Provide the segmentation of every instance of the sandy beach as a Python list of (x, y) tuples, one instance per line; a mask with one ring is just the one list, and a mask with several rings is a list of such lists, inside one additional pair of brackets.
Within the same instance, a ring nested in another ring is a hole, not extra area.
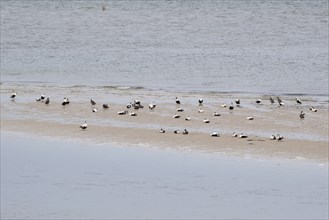
[[(85, 94), (80, 93), (74, 94), (69, 105), (62, 107), (60, 98), (53, 99), (49, 105), (35, 101), (32, 97), (26, 98), (22, 101), (6, 101), (1, 104), (1, 130), (29, 133), (66, 139), (70, 138), (95, 143), (121, 143), (127, 145), (139, 145), (180, 150), (191, 150), (240, 156), (246, 156), (268, 158), (302, 159), (323, 162), (328, 162), (328, 120), (328, 110), (326, 105), (320, 105), (311, 99), (304, 101), (302, 105), (297, 105), (292, 97), (285, 97), (285, 106), (279, 107), (277, 103), (271, 105), (267, 97), (263, 97), (262, 104), (255, 104), (256, 97), (249, 96), (241, 99), (241, 104), (230, 111), (227, 106), (234, 101), (234, 97), (224, 96), (215, 96), (202, 97), (205, 101), (202, 107), (197, 104), (198, 98), (203, 94), (181, 94), (182, 105), (175, 105), (174, 94), (164, 94), (164, 98), (135, 91), (134, 93), (112, 95), (116, 101), (106, 102), (104, 96), (94, 100), (98, 103), (91, 107), (90, 99), (84, 98)], [(139, 97), (145, 108), (137, 110), (127, 109), (125, 103), (129, 103), (132, 97)], [(122, 115), (117, 115), (120, 110), (126, 110), (130, 112), (135, 112), (138, 116)], [(283, 141), (270, 140), (271, 134), (284, 136)], [(248, 134), (247, 138), (232, 137), (232, 132)], [(151, 100), (157, 100), (155, 109), (151, 110), (147, 107)], [(178, 128), (181, 132), (185, 129), (189, 130), (189, 135), (173, 134)], [(89, 126), (85, 131), (78, 128), (85, 120)], [(210, 137), (211, 132), (218, 132), (221, 137)], [(318, 112), (311, 112), (308, 108), (315, 105)], [(299, 118), (300, 111), (304, 111), (306, 115), (304, 119)], [(109, 109), (101, 108), (104, 103), (109, 104)], [(166, 129), (166, 133), (159, 133), (160, 128)], [(184, 112), (177, 112), (177, 107), (183, 108)], [(213, 116), (213, 112), (219, 112), (221, 116)], [(98, 113), (92, 112), (92, 108), (98, 108)], [(210, 123), (203, 123), (203, 119), (209, 119)], [(172, 118), (176, 114), (181, 115), (178, 119)], [(220, 105), (225, 102), (228, 105), (224, 108)], [(251, 115), (255, 120), (246, 120)], [(184, 120), (187, 116), (191, 117), (190, 121)], [(204, 113), (198, 113), (201, 108)]]

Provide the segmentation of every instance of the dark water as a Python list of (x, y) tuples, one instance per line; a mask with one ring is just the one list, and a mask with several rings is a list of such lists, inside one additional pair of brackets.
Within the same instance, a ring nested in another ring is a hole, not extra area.
[[(1, 1), (1, 81), (3, 85), (15, 85), (19, 83), (28, 85), (107, 86), (126, 86), (159, 90), (216, 92), (260, 94), (293, 94), (323, 96), (328, 95), (328, 1), (166, 1)], [(104, 4), (107, 10), (101, 9)]]

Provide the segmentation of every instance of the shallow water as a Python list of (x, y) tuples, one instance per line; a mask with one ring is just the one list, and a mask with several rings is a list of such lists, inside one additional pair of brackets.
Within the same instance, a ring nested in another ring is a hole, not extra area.
[[(295, 95), (328, 96), (328, 1), (280, 1), (280, 3), (269, 1), (181, 1), (36, 1), (1, 1), (1, 82), (14, 88), (18, 84), (57, 86), (63, 85), (78, 89), (87, 86), (100, 86), (108, 88), (142, 88), (158, 90), (191, 92), (195, 91), (229, 93), (243, 93), (263, 95), (270, 94), (286, 94)], [(100, 8), (103, 4), (107, 7), (105, 11)]]
[(98, 145), (70, 140), (59, 140), (25, 136), (17, 133), (1, 132), (1, 218), (39, 219), (88, 218), (106, 219), (113, 218), (168, 218), (203, 219), (207, 218), (262, 219), (328, 219), (328, 164), (307, 163), (298, 161), (271, 160), (267, 161), (245, 159), (198, 153), (171, 151), (143, 148), (139, 145), (127, 147), (111, 144)]

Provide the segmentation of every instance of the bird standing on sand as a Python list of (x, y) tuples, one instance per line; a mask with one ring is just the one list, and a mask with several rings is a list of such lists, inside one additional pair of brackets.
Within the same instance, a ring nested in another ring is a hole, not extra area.
[(215, 112), (214, 111), (213, 116), (221, 116), (221, 114), (217, 112)]
[(199, 106), (202, 106), (203, 104), (203, 99), (200, 98), (198, 101), (199, 102)]
[(212, 134), (211, 132), (211, 137), (219, 137), (219, 134), (217, 132), (213, 132)]
[(183, 135), (187, 135), (189, 133), (185, 128), (184, 131), (182, 133)]
[(277, 140), (279, 141), (284, 139), (284, 137), (279, 134), (277, 134)]
[(229, 110), (233, 110), (234, 108), (233, 103), (232, 101), (229, 107)]
[(317, 112), (317, 109), (312, 106), (311, 105), (310, 110), (313, 112)]
[(180, 99), (179, 101), (178, 97), (176, 97), (176, 104), (179, 104), (177, 105), (181, 104)]
[(17, 97), (17, 92), (13, 91), (10, 97), (11, 99), (15, 99), (16, 95)]
[(277, 98), (279, 105), (279, 106), (283, 106), (284, 104), (284, 103), (278, 96)]
[(186, 121), (190, 121), (192, 119), (190, 118), (192, 117), (189, 116), (185, 117), (185, 119)]
[(232, 137), (237, 137), (237, 133), (235, 132), (233, 132)]
[(270, 140), (276, 140), (276, 136), (275, 135), (271, 135), (270, 138)]
[(46, 100), (45, 99), (45, 104), (47, 104), (47, 106), (50, 102), (50, 100), (48, 96)]
[(270, 97), (270, 100), (271, 104), (274, 104), (274, 101), (272, 97)]
[(235, 99), (235, 101), (236, 105), (240, 105), (240, 99)]
[(64, 106), (69, 104), (70, 102), (68, 98), (64, 97), (63, 101), (62, 102), (63, 107)]
[(210, 120), (205, 118), (203, 121), (203, 123), (210, 123)]
[(152, 103), (148, 105), (149, 107), (149, 109), (153, 110), (156, 106), (155, 102), (153, 101)]
[(96, 105), (96, 103), (92, 98), (90, 101), (91, 105)]
[(246, 134), (242, 133), (240, 133), (239, 138), (247, 138), (248, 136)]
[(88, 127), (86, 120), (85, 123), (81, 125), (80, 126), (81, 129), (83, 130), (87, 129), (87, 125)]
[(297, 97), (295, 99), (297, 104), (302, 104), (301, 100)]
[(300, 118), (303, 119), (305, 118), (305, 114), (302, 110), (299, 115)]
[(161, 128), (160, 131), (160, 133), (165, 133), (165, 130)]
[(257, 103), (255, 104), (260, 104), (262, 100), (260, 98), (255, 101)]
[(109, 108), (108, 104), (103, 104), (102, 107), (103, 105), (103, 109), (108, 109)]

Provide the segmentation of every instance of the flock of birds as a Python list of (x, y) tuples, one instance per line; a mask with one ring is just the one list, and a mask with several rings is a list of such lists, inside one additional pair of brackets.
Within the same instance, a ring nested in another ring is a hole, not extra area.
[[(136, 110), (144, 108), (144, 107), (139, 100), (135, 100), (129, 103), (126, 107), (128, 109), (132, 109)], [(50, 102), (50, 98), (45, 96), (45, 94), (43, 94), (35, 100), (38, 102), (44, 102), (47, 106)], [(137, 116), (137, 113), (133, 112), (129, 112), (128, 110), (122, 110), (118, 111), (118, 115), (124, 115), (128, 114), (131, 116)], [(183, 112), (184, 110), (181, 106), (181, 101), (176, 96), (175, 101), (177, 108), (177, 112)], [(271, 135), (269, 140), (277, 140), (279, 141), (285, 138), (279, 134), (276, 135)], [(243, 133), (238, 134), (234, 132), (231, 137), (247, 138), (249, 136)], [(176, 134), (182, 133), (184, 135), (190, 134), (185, 128), (181, 133), (178, 129), (173, 131)], [(71, 102), (68, 98), (64, 97), (62, 103), (63, 106), (67, 105)], [(81, 130), (86, 130), (88, 126), (86, 121), (80, 125)], [(155, 102), (153, 102), (148, 105), (148, 109), (152, 110), (156, 108)], [(279, 107), (286, 105), (278, 96), (277, 100)], [(13, 91), (10, 97), (14, 101), (17, 95), (17, 92)], [(240, 99), (235, 99), (235, 106), (239, 106), (241, 103)], [(299, 115), (300, 118), (303, 119), (305, 118), (305, 112), (301, 111)], [(218, 132), (211, 133), (211, 137), (220, 137)], [(229, 110), (233, 112), (234, 106), (233, 101), (229, 106)], [(301, 105), (302, 103), (300, 99), (296, 97), (295, 100), (298, 105)], [(317, 112), (317, 109), (312, 106), (308, 109), (313, 112)], [(203, 99), (198, 99), (199, 106), (203, 106)], [(203, 119), (203, 123), (211, 123), (208, 118)], [(96, 102), (92, 99), (90, 101), (91, 106), (95, 106)], [(103, 109), (107, 109), (109, 108), (108, 104), (102, 104)], [(269, 100), (271, 104), (275, 103), (274, 99), (270, 96)], [(262, 99), (258, 99), (254, 102), (261, 105)], [(213, 112), (213, 116), (221, 116), (221, 114), (217, 112)], [(178, 118), (182, 117), (178, 114), (174, 114), (173, 118)], [(166, 133), (165, 129), (161, 128), (159, 133)], [(186, 121), (190, 121), (191, 117), (188, 116), (184, 118)], [(96, 108), (92, 108), (92, 112), (96, 112), (99, 110)], [(201, 107), (198, 111), (199, 113), (203, 113), (203, 109)], [(246, 120), (253, 120), (253, 117), (249, 116)], [(228, 106), (225, 104), (220, 105), (224, 108)]]

